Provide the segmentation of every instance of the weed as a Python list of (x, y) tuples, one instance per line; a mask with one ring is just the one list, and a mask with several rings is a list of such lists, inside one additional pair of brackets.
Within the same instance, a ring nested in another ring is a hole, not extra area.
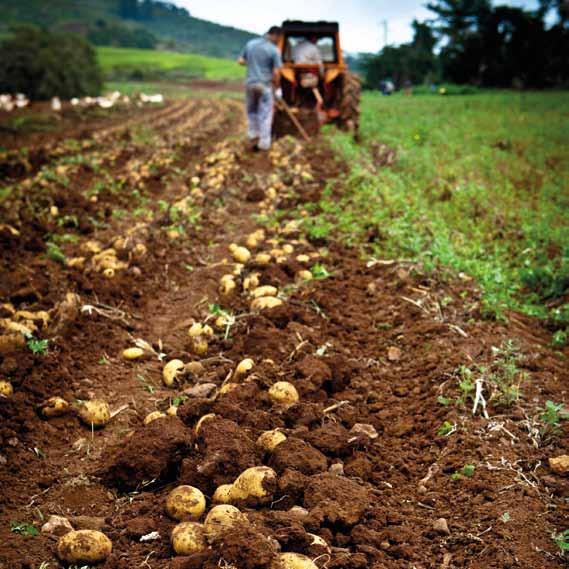
[(155, 392), (156, 388), (143, 376), (139, 374), (138, 374), (136, 378), (141, 384), (144, 390), (145, 390), (151, 394)]
[(569, 528), (559, 533), (553, 533), (552, 538), (562, 554), (565, 554), (565, 552), (569, 551)]
[(129, 214), (126, 210), (121, 208), (117, 208), (112, 211), (112, 217), (115, 219), (123, 219)]
[(75, 215), (66, 215), (59, 217), (57, 220), (57, 225), (60, 227), (75, 227), (75, 228), (79, 227), (79, 220), (77, 216)]
[(488, 376), (488, 382), (495, 388), (489, 400), (494, 399), (495, 403), (502, 406), (510, 406), (520, 398), (520, 385), (527, 380), (527, 374), (518, 368), (518, 363), (521, 358), (520, 352), (518, 347), (512, 340), (507, 340), (499, 347), (493, 347), (492, 352), (495, 358)]
[(179, 407), (182, 403), (188, 399), (188, 397), (184, 395), (180, 395), (175, 397), (171, 400), (171, 405), (175, 407)]
[(65, 243), (75, 243), (79, 242), (79, 237), (76, 235), (68, 233), (64, 233), (66, 234), (57, 235), (53, 235), (50, 237), (51, 241), (52, 242), (56, 244)]
[(194, 271), (194, 266), (188, 263), (184, 263), (183, 267), (190, 273)]
[(540, 420), (544, 425), (542, 429), (542, 434), (557, 434), (559, 431), (559, 427), (562, 420), (569, 420), (569, 412), (564, 407), (562, 403), (556, 403), (550, 400), (547, 400), (545, 406), (544, 412), (540, 415)]
[(45, 355), (48, 353), (49, 339), (40, 339), (36, 338), (31, 334), (26, 335), (27, 341), (26, 345), (33, 354)]
[(459, 403), (465, 405), (469, 399), (470, 400), (474, 401), (474, 395), (476, 387), (473, 378), (474, 374), (472, 370), (465, 365), (460, 366), (458, 371), (459, 377), (459, 388), (461, 392), (461, 395), (459, 399)]
[(318, 263), (314, 265), (313, 265), (311, 269), (311, 272), (315, 280), (316, 279), (325, 279), (331, 276), (331, 274), (326, 268), (324, 265)]
[(46, 249), (48, 258), (54, 261), (62, 264), (66, 264), (66, 257), (62, 250), (56, 243), (52, 242), (46, 242)]
[(450, 405), (451, 401), (449, 398), (442, 396), (438, 396), (437, 399), (438, 403), (446, 407)]
[(106, 365), (110, 364), (110, 362), (108, 358), (104, 355), (99, 359), (98, 364), (101, 365)]
[(15, 533), (22, 535), (31, 536), (38, 536), (40, 532), (34, 525), (26, 522), (10, 521), (10, 532)]
[(456, 425), (448, 421), (445, 421), (439, 428), (437, 431), (437, 435), (442, 436), (448, 436), (454, 432), (456, 431)]
[(473, 476), (475, 472), (475, 466), (471, 464), (465, 464), (462, 469), (451, 474), (451, 478), (453, 481), (457, 481), (465, 477), (469, 478)]

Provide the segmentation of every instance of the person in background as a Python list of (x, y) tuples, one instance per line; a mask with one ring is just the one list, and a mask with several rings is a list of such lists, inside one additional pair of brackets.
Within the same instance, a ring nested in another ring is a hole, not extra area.
[(324, 69), (322, 55), (317, 45), (318, 37), (314, 35), (312, 35), (302, 40), (294, 47), (293, 58), (295, 64), (313, 64), (319, 66), (320, 73), (322, 76)]
[(273, 25), (264, 36), (250, 40), (244, 47), (238, 60), (239, 64), (247, 66), (246, 87), (246, 106), (248, 121), (248, 136), (252, 150), (269, 150), (271, 145), (271, 135), (274, 101), (274, 97), (281, 98), (282, 94), (278, 86), (282, 61), (281, 55), (277, 45), (282, 35), (282, 28)]

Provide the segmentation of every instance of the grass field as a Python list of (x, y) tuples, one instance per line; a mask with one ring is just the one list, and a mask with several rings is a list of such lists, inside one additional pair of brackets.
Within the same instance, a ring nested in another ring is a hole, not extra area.
[(156, 80), (161, 79), (176, 80), (199, 79), (222, 80), (238, 80), (244, 76), (244, 69), (231, 60), (223, 59), (191, 54), (162, 51), (107, 47), (99, 47), (97, 50), (98, 58), (106, 78), (110, 80)]
[[(569, 283), (569, 188), (569, 162), (566, 158), (569, 136), (567, 125), (569, 98), (564, 93), (520, 94), (511, 92), (458, 97), (425, 96), (421, 97), (397, 96), (386, 98), (373, 94), (364, 95), (362, 125), (363, 145), (355, 145), (347, 135), (332, 134), (334, 143), (352, 165), (346, 191), (340, 200), (325, 199), (314, 208), (310, 232), (320, 238), (339, 232), (347, 242), (356, 245), (364, 244), (367, 255), (420, 260), (425, 269), (448, 267), (475, 277), (485, 291), (484, 308), (488, 313), (501, 317), (508, 308), (549, 319), (558, 330), (554, 338), (559, 343), (566, 341), (569, 305), (563, 302)], [(389, 152), (382, 144), (396, 152), (397, 159), (391, 167), (381, 166)]]

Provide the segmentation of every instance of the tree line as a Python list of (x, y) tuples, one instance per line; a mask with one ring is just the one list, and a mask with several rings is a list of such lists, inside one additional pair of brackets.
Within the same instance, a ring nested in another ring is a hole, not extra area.
[(569, 2), (565, 0), (539, 0), (538, 8), (534, 10), (502, 5), (492, 6), (490, 0), (435, 0), (426, 5), (435, 17), (424, 22), (413, 21), (413, 41), (399, 46), (386, 46), (377, 54), (361, 56), (359, 64), (363, 70), (368, 88), (377, 88), (380, 81), (390, 77), (396, 85), (445, 82), (493, 87), (540, 88), (569, 85)]

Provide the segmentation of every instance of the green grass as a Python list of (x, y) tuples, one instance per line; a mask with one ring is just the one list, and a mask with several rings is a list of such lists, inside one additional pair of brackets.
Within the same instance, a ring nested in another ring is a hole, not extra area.
[(201, 55), (163, 51), (108, 47), (99, 47), (97, 50), (98, 58), (105, 76), (110, 80), (129, 80), (136, 79), (143, 80), (172, 79), (180, 80), (197, 79), (195, 78), (214, 80), (238, 80), (244, 77), (244, 69), (233, 60), (210, 57)]
[(217, 89), (211, 90), (196, 88), (189, 84), (185, 84), (172, 82), (150, 81), (111, 81), (105, 83), (104, 92), (118, 91), (126, 95), (132, 96), (142, 92), (149, 94), (154, 93), (160, 93), (169, 99), (206, 98), (211, 99), (238, 98), (242, 100), (243, 96), (241, 91)]
[[(384, 258), (405, 258), (420, 262), (426, 272), (443, 266), (475, 277), (484, 292), (484, 311), (501, 318), (510, 308), (548, 319), (559, 328), (569, 324), (569, 305), (562, 302), (569, 283), (569, 190), (568, 129), (569, 97), (564, 93), (533, 93), (495, 92), (460, 97), (423, 96), (419, 97), (364, 95), (362, 109), (362, 145), (356, 145), (349, 136), (332, 131), (333, 144), (351, 166), (340, 197), (332, 197), (330, 187), (320, 203), (314, 206), (308, 233), (320, 238), (338, 234), (349, 244), (363, 246), (366, 254)], [(381, 165), (386, 152), (381, 144), (396, 151), (397, 159), (391, 167)]]

